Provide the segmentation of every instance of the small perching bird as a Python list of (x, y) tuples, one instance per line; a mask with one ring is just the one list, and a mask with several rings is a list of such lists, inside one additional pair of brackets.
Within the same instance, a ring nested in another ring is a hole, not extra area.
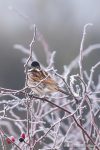
[(28, 86), (34, 93), (35, 94), (42, 96), (44, 95), (53, 93), (59, 91), (59, 87), (57, 83), (50, 75), (50, 74), (41, 68), (39, 62), (35, 61), (34, 60), (31, 64), (31, 69), (28, 70), (27, 75), (27, 84)]

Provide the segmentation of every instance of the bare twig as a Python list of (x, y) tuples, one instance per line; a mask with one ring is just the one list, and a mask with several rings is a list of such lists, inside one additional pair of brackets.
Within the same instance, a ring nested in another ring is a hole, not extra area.
[(100, 65), (100, 61), (94, 65), (91, 69), (90, 77), (88, 83), (87, 87), (87, 91), (88, 91), (91, 85), (91, 83), (93, 79), (94, 70)]
[(80, 47), (80, 57), (79, 61), (80, 75), (83, 80), (83, 68), (82, 64), (83, 56), (83, 47), (85, 38), (86, 32), (87, 27), (92, 25), (93, 24), (89, 23), (84, 26), (83, 35)]
[(33, 38), (29, 46), (30, 48), (30, 54), (24, 66), (25, 68), (25, 73), (27, 73), (27, 68), (26, 68), (29, 61), (32, 60), (32, 46), (35, 42), (36, 38), (36, 26), (34, 24), (34, 33)]
[[(90, 140), (92, 143), (93, 145), (94, 143), (94, 145), (97, 149), (98, 150), (99, 150), (99, 148), (96, 144), (95, 146), (95, 143), (92, 138), (91, 138), (87, 132), (78, 122), (74, 115), (71, 115), (77, 125), (84, 133)], [(34, 98), (42, 100), (47, 102), (55, 106), (56, 107), (57, 107), (65, 112), (68, 112), (66, 113), (71, 114), (71, 112), (67, 110), (66, 109), (61, 107), (54, 103), (50, 101), (45, 98), (41, 98), (36, 96), (33, 96)]]

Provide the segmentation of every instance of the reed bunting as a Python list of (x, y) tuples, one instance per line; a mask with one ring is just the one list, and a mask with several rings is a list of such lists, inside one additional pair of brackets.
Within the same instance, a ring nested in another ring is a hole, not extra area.
[(35, 61), (34, 60), (31, 64), (31, 69), (28, 70), (27, 75), (27, 84), (28, 86), (34, 93), (35, 94), (42, 96), (44, 95), (53, 93), (59, 91), (59, 87), (55, 80), (49, 75), (51, 74), (48, 74), (45, 70), (41, 69), (39, 62)]

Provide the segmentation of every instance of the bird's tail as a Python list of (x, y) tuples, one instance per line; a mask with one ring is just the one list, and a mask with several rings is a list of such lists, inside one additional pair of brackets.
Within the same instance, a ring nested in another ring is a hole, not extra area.
[(72, 97), (70, 93), (59, 88), (56, 90), (58, 91), (68, 96), (68, 97)]

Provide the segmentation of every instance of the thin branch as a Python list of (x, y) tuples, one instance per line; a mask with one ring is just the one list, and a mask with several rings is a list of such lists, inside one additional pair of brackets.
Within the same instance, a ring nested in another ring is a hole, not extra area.
[[(98, 150), (99, 150), (99, 148), (96, 144), (95, 146), (95, 143), (92, 138), (91, 138), (87, 132), (78, 122), (74, 115), (72, 115), (72, 117), (77, 125), (84, 133), (90, 140), (92, 143), (93, 145), (94, 143), (94, 145), (97, 149)], [(36, 96), (33, 96), (33, 98), (39, 99), (43, 101), (45, 101), (55, 106), (56, 107), (57, 107), (65, 112), (68, 112), (66, 113), (71, 114), (71, 112), (62, 107), (61, 107), (54, 103), (45, 98), (41, 98)]]
[(14, 145), (20, 150), (22, 150), (16, 143), (11, 141), (9, 137), (5, 134), (3, 130), (0, 128), (0, 132), (7, 138), (9, 138), (9, 141)]
[(32, 46), (35, 42), (36, 38), (36, 26), (34, 24), (34, 33), (33, 38), (29, 46), (30, 48), (30, 54), (24, 66), (25, 68), (25, 73), (27, 73), (27, 68), (26, 68), (28, 64), (29, 61), (32, 60)]
[(88, 83), (87, 87), (87, 91), (88, 91), (91, 85), (91, 83), (93, 79), (94, 70), (100, 65), (100, 61), (94, 65), (91, 69), (90, 77)]
[(82, 64), (83, 56), (83, 47), (85, 39), (86, 31), (86, 30), (88, 26), (93, 26), (91, 25), (93, 24), (89, 23), (84, 26), (84, 27), (82, 39), (80, 47), (80, 57), (79, 61), (80, 75), (83, 80), (83, 68)]

